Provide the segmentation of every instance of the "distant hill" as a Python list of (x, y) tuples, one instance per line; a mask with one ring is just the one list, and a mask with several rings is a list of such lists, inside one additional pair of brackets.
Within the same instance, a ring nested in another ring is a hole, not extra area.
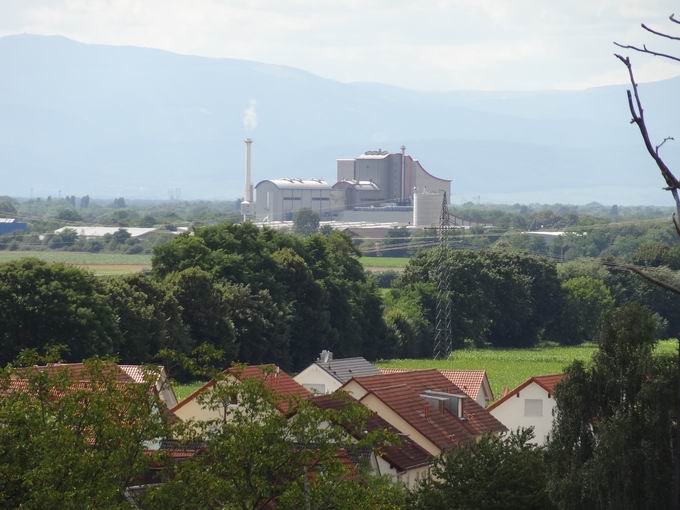
[[(242, 195), (243, 137), (253, 136), (254, 179), (289, 176), (334, 178), (337, 157), (351, 157), (374, 147), (395, 150), (402, 144), (434, 174), (452, 179), (455, 201), (481, 196), (483, 201), (645, 203), (668, 203), (655, 168), (645, 153), (635, 127), (630, 125), (623, 85), (571, 92), (425, 92), (367, 83), (347, 84), (329, 80), (296, 69), (239, 60), (184, 56), (153, 49), (80, 44), (62, 37), (19, 35), (0, 38), (0, 194), (27, 196), (32, 188), (35, 194), (89, 194), (94, 196), (167, 197), (168, 188), (181, 188), (183, 198), (234, 198)], [(680, 77), (640, 86), (647, 112), (656, 139), (673, 134), (679, 141), (663, 148), (670, 161), (680, 164)], [(257, 128), (247, 134), (241, 118), (252, 100), (256, 102)]]

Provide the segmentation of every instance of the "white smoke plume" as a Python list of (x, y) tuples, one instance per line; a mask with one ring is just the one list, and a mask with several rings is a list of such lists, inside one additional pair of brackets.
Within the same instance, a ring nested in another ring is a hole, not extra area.
[(243, 122), (244, 128), (248, 131), (252, 131), (256, 129), (258, 121), (257, 117), (256, 104), (255, 100), (251, 99), (248, 106), (243, 113)]

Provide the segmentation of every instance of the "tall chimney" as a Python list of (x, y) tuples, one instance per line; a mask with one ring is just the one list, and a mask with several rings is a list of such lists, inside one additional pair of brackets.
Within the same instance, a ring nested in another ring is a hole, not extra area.
[(243, 221), (249, 220), (253, 215), (253, 190), (251, 182), (251, 147), (252, 141), (249, 137), (244, 140), (245, 144), (245, 175), (244, 194), (244, 198), (241, 204), (241, 212), (243, 217)]
[(406, 193), (405, 188), (406, 190), (405, 175), (405, 152), (406, 148), (403, 144), (401, 147), (401, 201), (404, 202)]
[(245, 189), (244, 198), (246, 202), (252, 203), (253, 199), (252, 195), (251, 172), (251, 151), (252, 139), (246, 137), (245, 142)]

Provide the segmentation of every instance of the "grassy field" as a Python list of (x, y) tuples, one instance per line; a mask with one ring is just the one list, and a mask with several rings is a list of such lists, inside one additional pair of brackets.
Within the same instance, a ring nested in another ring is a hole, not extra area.
[(0, 251), (0, 263), (25, 257), (33, 257), (50, 262), (57, 262), (77, 266), (91, 271), (100, 276), (115, 275), (132, 273), (150, 269), (151, 265), (151, 255), (143, 255), (139, 254), (131, 255), (116, 253), (63, 252), (59, 251)]
[[(499, 397), (502, 393), (505, 386), (511, 389), (518, 385), (531, 376), (554, 374), (562, 372), (566, 366), (575, 360), (589, 361), (596, 348), (594, 344), (572, 347), (544, 347), (520, 349), (474, 349), (455, 351), (449, 360), (409, 359), (398, 359), (379, 362), (377, 366), (384, 367), (459, 369), (485, 369), (495, 397)], [(659, 343), (658, 352), (666, 354), (677, 353), (677, 340), (666, 340)]]
[(409, 259), (405, 257), (360, 257), (359, 259), (365, 268), (379, 268), (398, 269), (403, 268), (408, 264)]
[(195, 382), (182, 385), (175, 385), (174, 389), (179, 402), (188, 396), (196, 390), (205, 384), (204, 382)]

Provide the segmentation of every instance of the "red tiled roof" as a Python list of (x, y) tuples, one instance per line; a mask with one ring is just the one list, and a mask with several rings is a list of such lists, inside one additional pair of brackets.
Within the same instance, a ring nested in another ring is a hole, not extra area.
[(474, 400), (470, 398), (463, 399), (463, 420), (445, 410), (441, 412), (430, 411), (426, 402), (420, 395), (427, 390), (439, 391), (454, 394), (464, 395), (461, 389), (435, 369), (430, 369), (355, 378), (354, 380), (368, 391), (382, 401), (440, 449), (448, 449), (462, 442), (473, 440), (485, 432), (502, 432), (506, 428)]
[[(389, 446), (385, 446), (380, 449), (379, 455), (392, 465), (399, 471), (405, 471), (430, 464), (433, 460), (432, 456), (408, 437), (401, 435), (399, 444)], [(313, 397), (313, 403), (324, 409), (343, 410), (347, 405), (349, 396), (340, 390), (332, 394)], [(368, 432), (383, 430), (399, 435), (399, 431), (374, 412), (370, 416), (363, 426), (364, 430)], [(357, 430), (348, 430), (353, 435), (357, 438)]]
[(556, 374), (552, 375), (536, 376), (530, 378), (514, 389), (506, 393), (505, 390), (502, 397), (498, 400), (489, 405), (487, 409), (491, 410), (497, 407), (511, 397), (515, 395), (530, 384), (535, 383), (544, 389), (549, 394), (554, 395), (555, 387), (563, 378), (565, 374)]
[[(312, 395), (309, 391), (299, 384), (285, 372), (274, 365), (260, 365), (256, 366), (234, 367), (225, 370), (223, 373), (231, 375), (240, 380), (253, 378), (263, 381), (268, 388), (276, 395), (284, 399), (277, 403), (277, 408), (283, 413), (287, 413), (289, 409), (289, 404), (288, 400), (292, 398), (300, 398), (304, 399), (308, 398)], [(193, 400), (215, 384), (215, 380), (211, 380), (173, 407), (170, 411), (175, 412), (189, 402)]]
[[(483, 386), (486, 375), (486, 370), (445, 370), (439, 369), (439, 372), (462, 390), (471, 398), (476, 400)], [(393, 368), (379, 368), (380, 374), (400, 373), (425, 369)], [(488, 397), (493, 400), (493, 393)]]

